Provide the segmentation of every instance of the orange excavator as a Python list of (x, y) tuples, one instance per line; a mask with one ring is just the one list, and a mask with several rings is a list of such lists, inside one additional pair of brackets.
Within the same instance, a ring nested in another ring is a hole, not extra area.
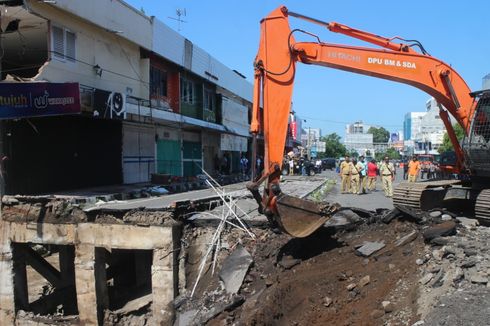
[[(471, 184), (463, 184), (458, 180), (443, 180), (407, 184), (403, 183), (395, 189), (393, 201), (395, 206), (409, 206), (420, 209), (428, 209), (439, 203), (447, 194), (448, 189), (457, 189), (466, 199), (474, 201), (476, 217), (490, 219), (490, 141), (490, 92), (481, 91), (472, 93), (463, 78), (449, 65), (429, 55), (420, 42), (399, 37), (383, 37), (334, 22), (325, 22), (293, 12), (282, 6), (273, 11), (261, 21), (260, 45), (254, 64), (255, 73), (252, 122), (251, 127), (253, 156), (256, 157), (257, 137), (263, 131), (265, 149), (263, 174), (247, 185), (259, 205), (259, 211), (265, 214), (273, 225), (294, 237), (306, 237), (320, 227), (338, 209), (337, 205), (320, 205), (282, 193), (279, 186), (292, 95), (297, 63), (317, 65), (385, 79), (410, 85), (422, 90), (434, 97), (440, 108), (440, 117), (443, 121), (455, 150), (457, 162), (454, 172), (468, 172), (471, 176)], [(300, 29), (290, 29), (289, 16), (324, 26), (331, 32), (338, 33), (370, 43), (378, 48), (342, 45), (323, 42), (318, 36)], [(453, 116), (466, 132), (465, 139), (461, 145), (456, 137), (448, 112)], [(298, 42), (294, 39), (299, 35), (311, 38), (312, 42)], [(265, 183), (262, 195), (259, 190), (261, 183)]]

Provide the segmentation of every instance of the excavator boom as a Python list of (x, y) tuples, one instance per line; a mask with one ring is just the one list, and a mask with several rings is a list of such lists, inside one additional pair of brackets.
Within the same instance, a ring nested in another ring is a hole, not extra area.
[[(253, 107), (251, 131), (255, 138), (259, 132), (263, 130), (265, 146), (263, 175), (254, 183), (248, 185), (258, 202), (261, 210), (281, 225), (286, 225), (283, 221), (291, 216), (298, 220), (298, 212), (289, 214), (283, 207), (279, 213), (277, 206), (277, 198), (280, 194), (279, 181), (290, 110), (297, 63), (317, 65), (385, 79), (410, 85), (422, 90), (433, 96), (440, 105), (440, 114), (455, 149), (459, 169), (463, 169), (464, 155), (449, 119), (448, 111), (468, 134), (475, 105), (468, 86), (458, 73), (449, 65), (440, 60), (429, 55), (418, 41), (394, 42), (403, 38), (397, 37), (387, 38), (336, 23), (328, 23), (293, 12), (282, 6), (273, 11), (261, 21), (261, 31), (259, 49), (254, 63), (255, 73)], [(330, 31), (365, 41), (380, 48), (341, 45), (322, 42), (318, 36), (305, 31), (296, 29), (292, 30), (289, 25), (289, 16), (309, 21), (326, 27)], [(295, 37), (301, 34), (314, 39), (314, 42), (296, 42)], [(262, 182), (266, 182), (264, 193), (261, 197), (258, 192), (258, 185)], [(296, 221), (294, 232), (285, 231), (291, 234), (301, 228)], [(302, 208), (301, 202), (295, 202), (296, 207)], [(311, 204), (305, 202), (304, 207), (308, 206), (311, 212)]]

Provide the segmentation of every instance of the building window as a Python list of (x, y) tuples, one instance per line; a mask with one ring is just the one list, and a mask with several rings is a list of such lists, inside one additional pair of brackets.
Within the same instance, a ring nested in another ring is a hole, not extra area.
[(150, 92), (151, 92), (150, 96), (153, 97), (166, 97), (167, 95), (167, 72), (154, 67), (150, 67)]
[(194, 103), (195, 86), (193, 82), (189, 80), (185, 79), (182, 78), (180, 82), (180, 93), (181, 101), (185, 103), (192, 104)]
[(56, 26), (52, 26), (52, 48), (53, 56), (56, 58), (73, 62), (75, 62), (76, 58), (76, 34), (64, 28)]
[(204, 109), (210, 111), (214, 111), (215, 105), (215, 95), (213, 91), (208, 89), (204, 89)]

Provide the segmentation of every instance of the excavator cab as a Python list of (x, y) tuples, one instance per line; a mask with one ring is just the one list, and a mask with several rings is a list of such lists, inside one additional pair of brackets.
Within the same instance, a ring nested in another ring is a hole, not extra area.
[(471, 93), (471, 94), (477, 101), (477, 103), (471, 125), (469, 135), (463, 140), (463, 148), (466, 158), (466, 163), (470, 170), (472, 175), (478, 178), (490, 178), (490, 89)]

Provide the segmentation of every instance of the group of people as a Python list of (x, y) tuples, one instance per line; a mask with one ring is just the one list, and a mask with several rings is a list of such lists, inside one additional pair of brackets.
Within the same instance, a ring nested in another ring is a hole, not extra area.
[(352, 159), (348, 156), (346, 156), (344, 161), (342, 161), (339, 167), (339, 171), (341, 179), (341, 193), (365, 194), (369, 191), (376, 191), (376, 185), (378, 174), (381, 178), (384, 193), (386, 197), (393, 197), (393, 188), (392, 183), (395, 177), (395, 166), (390, 162), (389, 157), (385, 157), (383, 161), (378, 164), (374, 159), (366, 163), (364, 156), (360, 156), (358, 160), (354, 158)]
[(422, 179), (424, 179), (424, 174), (427, 179), (437, 178), (439, 173), (440, 173), (440, 169), (438, 165), (433, 162), (429, 162), (425, 164), (425, 168), (422, 167), (422, 163), (418, 160), (417, 156), (414, 155), (410, 161), (404, 165), (404, 179), (410, 182), (416, 182), (419, 176)]

